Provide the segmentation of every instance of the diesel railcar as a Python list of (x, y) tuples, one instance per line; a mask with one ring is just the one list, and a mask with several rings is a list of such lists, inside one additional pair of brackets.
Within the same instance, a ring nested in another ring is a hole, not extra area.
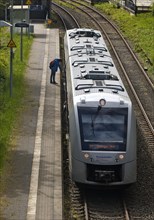
[(66, 31), (64, 40), (66, 75), (67, 93), (67, 98), (69, 125), (69, 162), (70, 173), (73, 181), (80, 183), (94, 185), (111, 186), (128, 185), (134, 183), (136, 180), (136, 121), (131, 101), (116, 68), (112, 58), (103, 38), (100, 31), (96, 30), (86, 29), (73, 29)]

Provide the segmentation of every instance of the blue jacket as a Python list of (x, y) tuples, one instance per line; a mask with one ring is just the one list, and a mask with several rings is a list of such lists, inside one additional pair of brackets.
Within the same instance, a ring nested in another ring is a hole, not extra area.
[(60, 60), (61, 59), (54, 59), (54, 63), (51, 69), (54, 73), (55, 72), (58, 70), (58, 66), (59, 67), (61, 71)]

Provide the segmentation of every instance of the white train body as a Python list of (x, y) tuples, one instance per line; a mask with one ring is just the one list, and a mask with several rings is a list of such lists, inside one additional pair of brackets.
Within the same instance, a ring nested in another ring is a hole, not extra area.
[(101, 34), (99, 31), (87, 29), (74, 29), (67, 31), (64, 39), (66, 71), (67, 92), (69, 119), (69, 136), (70, 146), (69, 150), (70, 156), (70, 171), (73, 181), (84, 184), (113, 186), (130, 184), (136, 182), (136, 122), (131, 101), (122, 82)]

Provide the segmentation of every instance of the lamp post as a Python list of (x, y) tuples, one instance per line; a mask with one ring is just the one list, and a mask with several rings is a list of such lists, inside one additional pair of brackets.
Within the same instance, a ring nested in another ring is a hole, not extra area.
[[(13, 47), (10, 47), (10, 96), (12, 96), (13, 81)], [(10, 15), (11, 13), (10, 17), (10, 21), (11, 25), (10, 30), (10, 38), (12, 42), (13, 38), (13, 0), (11, 0), (11, 11)]]
[(135, 16), (137, 13), (137, 6), (136, 3), (137, 5), (137, 0), (135, 0)]
[[(20, 59), (22, 62), (23, 58), (23, 29), (21, 26), (21, 33), (20, 38), (21, 36), (20, 41)], [(23, 21), (24, 15), (23, 17), (24, 12), (23, 7), (23, 0), (21, 0), (21, 22)]]

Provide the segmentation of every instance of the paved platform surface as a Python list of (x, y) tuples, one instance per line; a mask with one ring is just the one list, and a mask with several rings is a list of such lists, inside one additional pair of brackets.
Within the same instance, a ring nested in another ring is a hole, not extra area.
[(25, 108), (23, 115), (21, 115), (20, 130), (16, 132), (17, 136), (12, 156), (11, 165), (12, 168), (8, 180), (7, 191), (3, 199), (5, 200), (5, 204), (1, 218), (1, 220), (62, 220), (62, 182), (61, 159), (61, 130), (60, 83), (60, 73), (57, 73), (56, 78), (58, 85), (50, 84), (49, 80), (50, 76), (49, 61), (54, 58), (60, 56), (59, 39), (59, 29), (46, 29), (44, 24), (34, 24), (34, 31), (35, 37), (31, 52), (26, 75), (27, 91), (28, 94), (23, 104)]

